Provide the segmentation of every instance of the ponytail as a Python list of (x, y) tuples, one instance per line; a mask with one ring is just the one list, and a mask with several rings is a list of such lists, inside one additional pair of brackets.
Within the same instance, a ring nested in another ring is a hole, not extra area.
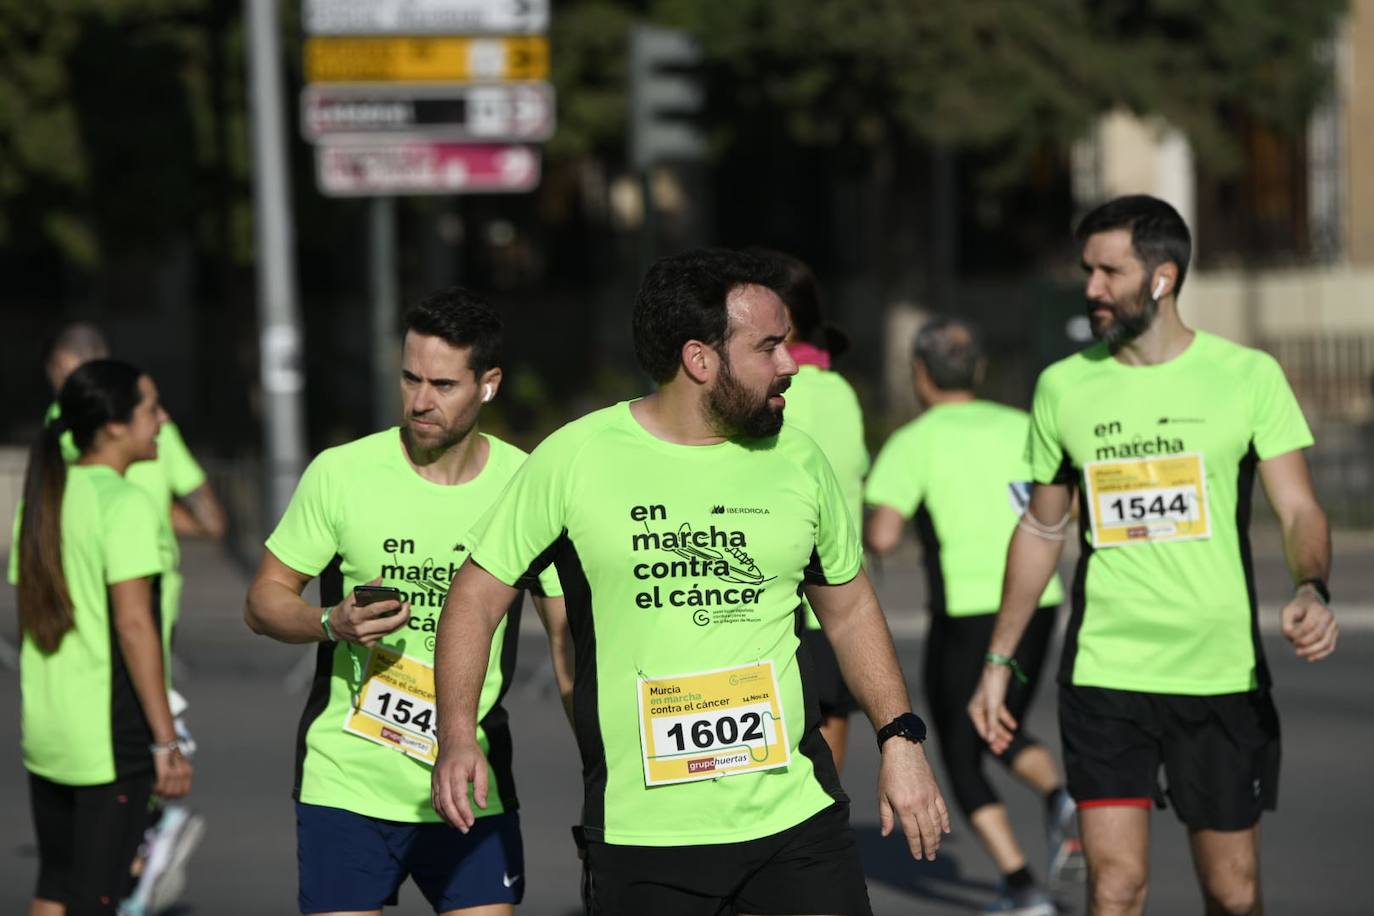
[(32, 448), (24, 482), (19, 549), (18, 603), (20, 628), (44, 654), (57, 651), (66, 633), (75, 627), (75, 616), (63, 568), (61, 516), (68, 469), (62, 451), (62, 436), (69, 431), (78, 451), (84, 454), (94, 447), (98, 432), (109, 422), (128, 422), (140, 398), (138, 382), (141, 374), (135, 367), (119, 361), (103, 359), (86, 362), (70, 374), (57, 398), (60, 415), (46, 425)]
[(24, 480), (19, 549), (18, 609), (20, 627), (43, 653), (56, 652), (66, 633), (74, 627), (74, 615), (62, 563), (61, 517), (67, 470), (61, 447), (61, 438), (67, 424), (59, 417), (44, 427), (32, 448)]

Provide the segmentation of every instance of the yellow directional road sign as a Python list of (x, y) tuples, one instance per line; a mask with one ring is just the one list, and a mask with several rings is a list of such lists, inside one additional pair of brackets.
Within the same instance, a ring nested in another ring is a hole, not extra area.
[(310, 37), (305, 44), (305, 76), (307, 82), (382, 81), (458, 81), (488, 79), (509, 80), (539, 80), (547, 78), (549, 67), (548, 40), (542, 36), (513, 37)]

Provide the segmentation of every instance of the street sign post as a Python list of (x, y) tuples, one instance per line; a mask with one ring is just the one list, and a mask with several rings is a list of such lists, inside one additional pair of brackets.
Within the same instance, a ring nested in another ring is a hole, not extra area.
[(310, 83), (351, 82), (458, 82), (472, 80), (544, 80), (549, 74), (548, 39), (543, 36), (469, 37), (344, 37), (324, 36), (308, 38), (305, 43), (305, 79)]
[(317, 174), (320, 190), (330, 196), (374, 196), (378, 195), (525, 192), (537, 187), (540, 175), (539, 153), (531, 147), (519, 145), (475, 145), (389, 138), (383, 142), (337, 144), (329, 143), (317, 147)]
[(424, 136), (434, 140), (493, 142), (539, 142), (551, 137), (554, 127), (554, 92), (546, 82), (510, 82), (444, 85), (422, 84), (329, 84), (309, 86), (302, 90), (300, 112), (302, 136), (313, 143), (334, 138), (399, 133)]
[(540, 33), (548, 30), (549, 0), (305, 0), (302, 13), (305, 31), (309, 34), (324, 35), (443, 34)]

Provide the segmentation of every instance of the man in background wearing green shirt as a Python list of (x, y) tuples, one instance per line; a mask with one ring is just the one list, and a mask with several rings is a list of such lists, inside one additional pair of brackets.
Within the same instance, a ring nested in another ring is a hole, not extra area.
[(862, 915), (871, 912), (847, 803), (820, 727), (808, 656), (800, 647), (803, 592), (824, 625), (847, 681), (878, 731), (880, 816), (884, 835), (900, 821), (913, 855), (933, 858), (949, 820), (923, 751), (924, 725), (913, 713), (881, 608), (861, 565), (861, 549), (836, 477), (815, 441), (783, 423), (784, 393), (797, 368), (785, 345), (790, 328), (768, 262), (736, 251), (697, 250), (662, 259), (649, 269), (635, 302), (633, 323), (636, 357), (658, 388), (649, 396), (594, 412), (557, 430), (534, 451), (485, 522), (446, 602), (436, 664), (442, 752), (432, 780), (435, 808), (462, 831), (474, 829), (473, 806), (487, 803), (487, 760), (472, 736), (487, 645), (502, 623), (514, 582), (553, 563), (566, 588), (568, 619), (575, 646), (574, 721), (585, 785), (580, 838), (585, 851), (584, 903), (595, 914), (789, 913)]
[[(825, 321), (819, 285), (806, 263), (780, 252), (754, 249), (753, 253), (771, 260), (779, 277), (776, 291), (785, 306), (792, 329), (786, 344), (798, 367), (787, 392), (786, 423), (808, 434), (821, 448), (836, 475), (856, 532), (862, 529), (863, 482), (870, 460), (865, 440), (862, 409), (854, 389), (844, 377), (832, 369), (832, 361), (848, 348), (849, 341), (842, 331)], [(843, 772), (849, 717), (860, 708), (842, 677), (836, 655), (809, 605), (805, 610), (805, 630), (801, 638), (812, 658), (817, 697), (822, 715), (821, 731), (831, 749), (837, 770)]]
[(1088, 315), (1099, 343), (1044, 370), (1036, 385), (1027, 453), (1036, 489), (1010, 545), (1001, 605), (980, 684), (968, 707), (977, 728), (996, 752), (1008, 747), (1017, 724), (1004, 703), (1011, 673), (1006, 664), (1059, 560), (1073, 489), (1079, 492), (1082, 542), (1060, 672), (1060, 725), (1069, 790), (1078, 804), (1093, 914), (1139, 914), (1145, 909), (1151, 807), (1167, 800), (1187, 827), (1207, 913), (1260, 913), (1258, 824), (1262, 811), (1276, 806), (1280, 736), (1260, 634), (1248, 528), (1253, 484), (1257, 474), (1278, 519), (1295, 594), (1281, 611), (1281, 630), (1301, 658), (1315, 662), (1334, 651), (1338, 627), (1328, 606), (1329, 532), (1302, 450), (1313, 441), (1293, 393), (1274, 358), (1183, 325), (1176, 306), (1192, 250), (1189, 230), (1172, 206), (1148, 196), (1112, 200), (1086, 215), (1078, 227)]
[[(983, 771), (984, 744), (966, 714), (967, 699), (978, 682), (1001, 591), (1006, 547), (1029, 495), (1029, 472), (1023, 453), (1030, 418), (1022, 411), (977, 398), (973, 390), (987, 367), (978, 333), (968, 322), (939, 317), (922, 326), (913, 343), (913, 381), (924, 413), (892, 434), (880, 452), (866, 487), (866, 500), (872, 508), (864, 533), (868, 547), (881, 555), (897, 549), (905, 523), (913, 519), (923, 552), (931, 619), (925, 650), (924, 680), (945, 771), (959, 807), (1002, 873), (1001, 895), (986, 911), (1017, 916), (1046, 916), (1056, 911), (1051, 897), (1036, 884), (1002, 802)], [(1074, 810), (1049, 751), (1023, 729), (997, 758), (1018, 779), (1045, 799), (1050, 858), (1047, 880), (1053, 884), (1082, 868), (1077, 838), (1069, 835)], [(1011, 686), (1007, 705), (1019, 720), (1027, 713), (1041, 672), (1063, 594), (1057, 576), (1050, 579), (1014, 658), (1024, 678)]]
[[(512, 769), (513, 747), (507, 713), (501, 703), (514, 675), (522, 593), (513, 589), (506, 604), (511, 617), (482, 656), (477, 715), (465, 737), (487, 752), (494, 792), (474, 829), (464, 834), (440, 822), (430, 803), (430, 770), (437, 754), (433, 662), (438, 616), (454, 574), (472, 551), (472, 527), (486, 514), (526, 458), (521, 450), (479, 430), (480, 413), (501, 385), (502, 321), (489, 304), (467, 290), (451, 288), (430, 295), (406, 313), (400, 384), (403, 424), (321, 452), (307, 468), (282, 518), (269, 538), (244, 611), (252, 630), (283, 642), (316, 646), (317, 672), (299, 725), (294, 793), (298, 828), (299, 908), (302, 913), (377, 913), (396, 902), (400, 884), (412, 878), (436, 913), (506, 916), (521, 899), (527, 882)], [(559, 637), (564, 627), (558, 581), (551, 572), (517, 583), (536, 591), (535, 605), (552, 633), (560, 692), (570, 689)], [(301, 593), (319, 576), (320, 604), (307, 603)], [(368, 591), (380, 586), (396, 589), (390, 596)]]

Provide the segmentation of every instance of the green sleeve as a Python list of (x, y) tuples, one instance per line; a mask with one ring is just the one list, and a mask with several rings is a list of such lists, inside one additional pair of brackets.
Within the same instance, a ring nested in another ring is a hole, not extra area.
[(111, 584), (159, 574), (164, 570), (158, 543), (160, 527), (158, 513), (151, 501), (142, 491), (131, 485), (124, 489), (105, 517), (102, 535), (102, 547), (106, 582)]
[(164, 467), (172, 493), (177, 497), (187, 496), (205, 483), (206, 475), (191, 453), (175, 424), (169, 421), (163, 425), (158, 434), (158, 460)]
[[(549, 440), (536, 449), (511, 479), (504, 492), (475, 530), (472, 560), (505, 584), (520, 587), (530, 586), (529, 575), (546, 570), (552, 558), (546, 551), (564, 532), (565, 489), (571, 462), (555, 441)], [(541, 587), (548, 588), (541, 576)]]
[(862, 549), (845, 496), (829, 463), (817, 451), (818, 461), (814, 463), (818, 487), (817, 524), (813, 556), (805, 571), (805, 580), (811, 584), (838, 585), (851, 581), (861, 570)]
[(1043, 373), (1036, 384), (1031, 413), (1030, 429), (1027, 439), (1025, 456), (1030, 469), (1032, 481), (1041, 484), (1059, 484), (1071, 482), (1063, 479), (1064, 454), (1058, 426), (1058, 397)]
[(336, 496), (328, 466), (328, 452), (317, 458), (307, 467), (279, 523), (266, 542), (267, 549), (283, 563), (304, 575), (316, 575), (327, 566), (338, 552), (339, 539), (335, 522)]
[(911, 518), (922, 500), (923, 490), (921, 475), (920, 449), (915, 442), (916, 438), (909, 429), (901, 429), (891, 436), (881, 449), (865, 486), (865, 502), (870, 505), (892, 507), (905, 519)]
[(1259, 363), (1248, 387), (1251, 397), (1251, 416), (1254, 446), (1260, 461), (1282, 454), (1313, 445), (1314, 440), (1297, 400), (1277, 361), (1267, 354), (1259, 354)]

